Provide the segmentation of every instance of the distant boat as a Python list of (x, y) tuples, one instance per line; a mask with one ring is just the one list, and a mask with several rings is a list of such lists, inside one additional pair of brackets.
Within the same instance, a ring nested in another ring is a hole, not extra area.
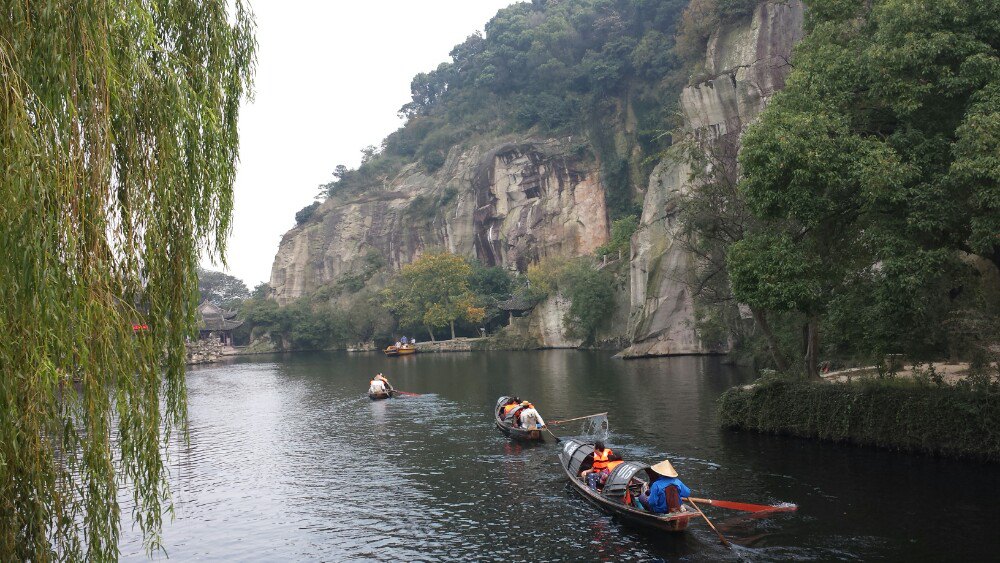
[(396, 356), (415, 354), (417, 351), (416, 347), (412, 344), (403, 344), (399, 346), (391, 345), (384, 349), (385, 356)]
[(579, 475), (580, 471), (589, 467), (583, 465), (594, 448), (593, 444), (584, 443), (573, 439), (568, 439), (563, 441), (563, 447), (559, 455), (560, 462), (576, 491), (593, 504), (628, 523), (658, 530), (680, 532), (686, 529), (692, 517), (698, 517), (698, 512), (690, 511), (661, 514), (650, 512), (625, 501), (638, 496), (644, 484), (650, 482), (649, 465), (632, 461), (626, 461), (617, 465), (611, 472), (602, 489), (598, 491), (590, 488)]
[(544, 441), (549, 433), (545, 427), (533, 429), (525, 429), (513, 426), (510, 422), (504, 419), (502, 415), (502, 408), (510, 402), (511, 397), (503, 396), (498, 399), (494, 412), (496, 427), (504, 434), (515, 440), (530, 441)]
[(368, 397), (373, 401), (383, 400), (387, 399), (392, 398), (393, 394), (392, 391), (385, 391), (387, 392), (373, 393), (369, 392)]

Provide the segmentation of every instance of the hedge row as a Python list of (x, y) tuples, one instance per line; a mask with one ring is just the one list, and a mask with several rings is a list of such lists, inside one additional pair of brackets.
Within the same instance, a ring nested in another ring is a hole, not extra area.
[(839, 384), (773, 380), (747, 388), (732, 388), (720, 397), (721, 420), (724, 427), (782, 434), (939, 455), (1000, 461), (1000, 393), (995, 391), (981, 392), (946, 386), (942, 387), (895, 381), (865, 380), (860, 382)]

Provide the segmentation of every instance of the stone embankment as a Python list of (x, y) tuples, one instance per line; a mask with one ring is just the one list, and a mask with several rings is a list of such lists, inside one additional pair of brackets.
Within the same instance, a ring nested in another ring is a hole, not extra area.
[(186, 364), (191, 365), (204, 364), (216, 362), (224, 357), (242, 354), (241, 350), (235, 347), (224, 345), (216, 339), (189, 341), (186, 346), (187, 355)]
[(449, 340), (430, 342), (422, 342), (417, 344), (418, 353), (464, 352), (475, 351), (481, 351), (489, 348), (490, 338), (460, 338)]

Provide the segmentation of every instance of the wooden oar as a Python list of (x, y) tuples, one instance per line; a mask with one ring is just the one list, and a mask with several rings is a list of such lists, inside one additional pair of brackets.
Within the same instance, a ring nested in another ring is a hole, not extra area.
[(719, 532), (715, 526), (702, 511), (694, 501), (690, 498), (687, 498), (688, 501), (697, 511), (704, 519), (715, 533), (716, 533), (721, 541), (726, 547), (731, 548), (730, 542)]
[(607, 412), (598, 413), (579, 417), (564, 420), (556, 421), (552, 421), (548, 424), (558, 424), (590, 418), (609, 414)]
[(688, 500), (711, 505), (717, 507), (743, 511), (748, 512), (759, 512), (772, 511), (779, 512), (793, 511), (797, 510), (797, 506), (793, 504), (780, 506), (762, 505), (730, 501), (698, 498), (689, 498)]
[(546, 432), (555, 439), (557, 443), (561, 443), (561, 438), (557, 436), (549, 430), (547, 426), (543, 427)]
[(408, 392), (397, 390), (394, 389), (393, 392), (402, 395), (406, 396), (410, 396), (417, 397), (422, 395), (420, 394), (419, 394)]

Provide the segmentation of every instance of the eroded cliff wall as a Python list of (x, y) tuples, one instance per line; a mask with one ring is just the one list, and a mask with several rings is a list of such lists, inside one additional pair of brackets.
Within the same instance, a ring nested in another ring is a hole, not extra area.
[[(608, 240), (609, 227), (605, 188), (602, 184), (599, 163), (570, 139), (507, 138), (452, 148), (443, 167), (430, 175), (414, 163), (379, 188), (360, 194), (337, 194), (323, 203), (310, 221), (286, 233), (274, 261), (270, 283), (277, 301), (283, 304), (363, 270), (371, 253), (382, 257), (394, 271), (429, 250), (440, 249), (476, 258), (484, 263), (525, 271), (528, 265), (548, 256), (577, 256), (590, 254)], [(762, 2), (749, 21), (718, 29), (709, 40), (700, 79), (682, 91), (681, 102), (688, 139), (669, 151), (653, 170), (645, 190), (640, 228), (631, 241), (627, 286), (620, 289), (618, 307), (596, 338), (599, 344), (631, 343), (621, 354), (626, 357), (727, 352), (727, 343), (705, 343), (696, 330), (694, 303), (688, 285), (693, 260), (681, 240), (678, 212), (694, 185), (691, 162), (682, 147), (694, 143), (708, 152), (719, 141), (734, 143), (786, 81), (793, 47), (802, 36), (803, 8), (800, 0)], [(515, 329), (549, 347), (579, 346), (582, 342), (567, 336), (562, 318), (569, 304), (557, 296), (538, 305), (529, 317), (517, 321)], [(642, 157), (624, 147), (618, 151), (637, 161)]]
[[(726, 343), (706, 343), (696, 331), (694, 302), (689, 288), (692, 260), (682, 241), (678, 213), (686, 194), (693, 189), (692, 165), (680, 143), (654, 168), (644, 200), (640, 227), (632, 241), (630, 271), (631, 313), (628, 330), (632, 345), (621, 354), (626, 357), (684, 354), (725, 353), (728, 349)], [(706, 78), (683, 90), (681, 101), (690, 142), (696, 143), (705, 151), (713, 151), (717, 143), (738, 141), (746, 126), (754, 120), (774, 93), (782, 88), (789, 71), (792, 49), (802, 36), (803, 6), (799, 0), (765, 2), (757, 7), (749, 24), (733, 25), (718, 30), (710, 37), (704, 65)]]
[(483, 263), (525, 270), (529, 264), (549, 256), (576, 256), (589, 254), (608, 240), (608, 223), (604, 192), (594, 160), (573, 155), (561, 139), (501, 141), (452, 149), (443, 167), (430, 176), (413, 164), (380, 189), (331, 197), (321, 205), (310, 221), (289, 231), (282, 239), (272, 269), (270, 282), (275, 297), (282, 305), (363, 269), (370, 252), (385, 257), (394, 271), (419, 257), (424, 251), (439, 249), (480, 259)]

